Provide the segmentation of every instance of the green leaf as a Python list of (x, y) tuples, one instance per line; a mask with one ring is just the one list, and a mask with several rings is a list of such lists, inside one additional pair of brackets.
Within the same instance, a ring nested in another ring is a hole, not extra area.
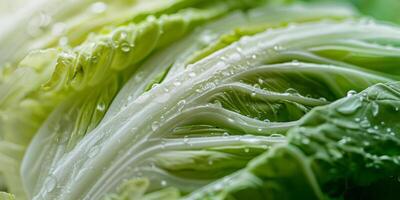
[(0, 190), (0, 199), (3, 200), (15, 200), (15, 196), (11, 194), (5, 192), (1, 192)]
[[(342, 199), (350, 191), (357, 189), (352, 195), (370, 194), (374, 196), (384, 195), (388, 199), (395, 199), (398, 195), (398, 191), (393, 191), (391, 186), (398, 176), (400, 167), (399, 156), (400, 138), (398, 132), (400, 127), (396, 121), (398, 115), (400, 103), (400, 85), (398, 82), (389, 84), (379, 84), (372, 86), (358, 94), (343, 98), (328, 105), (315, 108), (303, 117), (299, 126), (293, 128), (289, 131), (288, 143), (276, 147), (252, 160), (245, 169), (223, 178), (185, 197), (184, 199), (242, 199), (246, 198), (255, 199)], [(387, 185), (387, 188), (380, 188), (381, 191), (372, 192), (370, 186), (377, 183)]]
[[(235, 43), (178, 72), (175, 76), (165, 79), (158, 85), (140, 95), (137, 90), (121, 90), (127, 99), (132, 95), (137, 95), (128, 100), (126, 106), (113, 104), (109, 109), (115, 111), (113, 115), (106, 117), (91, 131), (85, 134), (68, 153), (49, 156), (40, 161), (33, 158), (52, 152), (64, 152), (62, 143), (50, 142), (45, 138), (55, 137), (54, 132), (45, 129), (37, 134), (30, 146), (23, 165), (24, 183), (29, 188), (40, 188), (30, 190), (31, 195), (45, 199), (52, 198), (76, 199), (85, 197), (100, 198), (116, 189), (126, 178), (146, 177), (150, 184), (146, 192), (157, 191), (167, 186), (176, 188), (183, 193), (189, 193), (229, 174), (242, 169), (249, 160), (277, 146), (286, 144), (285, 136), (287, 131), (302, 122), (300, 117), (314, 108), (325, 105), (345, 96), (349, 90), (360, 91), (376, 83), (393, 81), (392, 75), (380, 73), (357, 66), (312, 54), (311, 49), (325, 44), (345, 39), (366, 42), (370, 39), (383, 39), (397, 41), (399, 30), (385, 25), (370, 25), (354, 21), (348, 22), (315, 22), (263, 32)], [(309, 172), (296, 178), (291, 184), (307, 184), (311, 186), (305, 197), (321, 197), (322, 192), (315, 189), (315, 179), (303, 179)], [(55, 113), (42, 127), (48, 127), (55, 123), (51, 120), (63, 116)], [(49, 189), (45, 183), (50, 178), (58, 185)], [(282, 154), (296, 157), (296, 151), (282, 150)], [(141, 87), (143, 92), (155, 76), (153, 76)], [(35, 170), (28, 170), (32, 165), (45, 166)], [(39, 169), (42, 174), (38, 177), (31, 176)], [(288, 169), (294, 173), (296, 167)], [(253, 114), (246, 116), (246, 112)], [(284, 155), (281, 159), (286, 160)]]
[[(1, 52), (9, 50), (0, 57), (0, 189), (13, 194), (19, 199), (57, 199), (64, 200), (87, 199), (250, 199), (335, 199), (360, 198), (364, 195), (395, 197), (398, 160), (397, 116), (398, 84), (392, 82), (400, 80), (398, 66), (400, 47), (400, 28), (372, 20), (356, 19), (358, 15), (352, 7), (315, 4), (288, 4), (289, 0), (218, 0), (214, 1), (180, 0), (80, 2), (75, 4), (73, 0), (49, 2), (45, 1), (25, 14), (15, 13), (15, 27), (0, 31)], [(49, 26), (43, 26), (41, 35), (29, 38), (19, 34), (26, 24), (21, 18), (34, 18), (35, 12), (43, 6), (43, 21), (65, 26), (62, 34), (52, 35)], [(59, 6), (57, 14), (48, 13), (46, 4)], [(91, 9), (101, 9), (99, 13), (93, 14)]]

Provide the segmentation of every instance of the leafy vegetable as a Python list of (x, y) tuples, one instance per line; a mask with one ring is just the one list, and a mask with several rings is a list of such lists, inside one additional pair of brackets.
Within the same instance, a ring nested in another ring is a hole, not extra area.
[(14, 200), (15, 199), (14, 195), (12, 195), (8, 193), (2, 192), (0, 192), (0, 198), (3, 200)]
[[(393, 177), (399, 176), (399, 144), (397, 119), (400, 86), (396, 81), (400, 80), (400, 28), (394, 25), (359, 18), (357, 11), (346, 6), (330, 6), (315, 4), (293, 4), (286, 1), (230, 0), (207, 1), (187, 0), (170, 1), (137, 1), (83, 2), (65, 7), (66, 15), (54, 14), (54, 18), (67, 20), (65, 32), (61, 35), (49, 35), (47, 28), (38, 37), (21, 39), (24, 47), (0, 58), (2, 65), (0, 76), (0, 189), (15, 195), (17, 199), (59, 199), (64, 200), (87, 199), (129, 200), (144, 199), (327, 199), (360, 198), (378, 184), (391, 185), (370, 195), (396, 197), (398, 184)], [(104, 10), (94, 15), (85, 10), (88, 4)], [(70, 44), (59, 44), (55, 41), (63, 37), (70, 38)], [(13, 198), (12, 194), (2, 193), (6, 198)], [(23, 26), (23, 22), (15, 26), (15, 30)], [(72, 12), (80, 4), (80, 9)]]
[[(351, 95), (328, 105), (315, 108), (302, 118), (299, 126), (291, 129), (288, 133), (288, 143), (263, 154), (250, 162), (246, 168), (228, 177), (218, 181), (190, 195), (184, 199), (242, 199), (246, 198), (255, 199), (315, 199), (338, 198), (344, 194), (349, 193), (357, 186), (363, 188), (362, 192), (367, 193), (368, 185), (376, 181), (387, 184), (398, 182), (394, 176), (399, 174), (399, 125), (396, 120), (399, 113), (400, 99), (400, 86), (398, 82), (393, 84), (378, 84), (367, 89), (358, 94)], [(399, 194), (389, 187), (368, 192), (376, 198), (385, 196), (385, 199), (395, 199)], [(354, 199), (364, 198), (356, 195), (366, 195), (354, 193)]]

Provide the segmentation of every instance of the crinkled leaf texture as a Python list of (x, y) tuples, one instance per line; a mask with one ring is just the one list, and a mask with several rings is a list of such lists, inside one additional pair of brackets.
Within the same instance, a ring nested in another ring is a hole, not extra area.
[[(191, 194), (183, 199), (290, 199), (312, 199), (341, 198), (360, 199), (364, 198), (379, 199), (385, 195), (385, 199), (396, 199), (398, 195), (398, 182), (397, 178), (400, 166), (400, 138), (399, 134), (400, 126), (398, 121), (400, 102), (400, 82), (386, 84), (377, 84), (359, 93), (341, 99), (331, 104), (313, 109), (302, 118), (299, 125), (289, 130), (287, 143), (276, 147), (252, 160), (245, 169), (215, 182), (202, 189)], [(380, 187), (379, 184), (386, 184)]]
[[(59, 199), (102, 198), (129, 183), (123, 181), (144, 178), (149, 181), (146, 193), (158, 191), (167, 186), (178, 189), (182, 194), (190, 193), (245, 167), (248, 161), (270, 149), (272, 153), (266, 153), (276, 167), (268, 171), (265, 164), (257, 164), (259, 158), (249, 164), (266, 176), (279, 176), (287, 171), (273, 170), (285, 166), (289, 174), (283, 182), (267, 184), (265, 193), (270, 186), (275, 193), (270, 199), (278, 199), (285, 193), (289, 199), (301, 194), (305, 198), (322, 198), (330, 195), (331, 190), (326, 193), (320, 186), (326, 178), (330, 184), (329, 175), (318, 175), (302, 162), (310, 156), (292, 147), (283, 150), (281, 146), (294, 141), (289, 130), (289, 140), (285, 139), (286, 131), (303, 123), (307, 118), (300, 118), (306, 113), (341, 98), (350, 90), (360, 91), (376, 83), (396, 80), (397, 74), (386, 74), (367, 64), (365, 60), (387, 59), (386, 55), (396, 56), (397, 49), (382, 51), (374, 50), (387, 48), (376, 42), (382, 40), (399, 40), (399, 29), (389, 26), (352, 21), (342, 22), (328, 22), (306, 23), (292, 27), (266, 31), (240, 40), (187, 67), (139, 96), (127, 96), (128, 102), (112, 115), (103, 119), (98, 126), (84, 136), (68, 151), (68, 144), (72, 137), (69, 131), (63, 132), (54, 131), (58, 124), (69, 126), (63, 114), (71, 108), (70, 102), (60, 106), (43, 126), (30, 145), (23, 164), (24, 182), (36, 199)], [(336, 56), (339, 51), (351, 51), (361, 53), (348, 55), (356, 58), (361, 54), (365, 55), (363, 60), (353, 64)], [(258, 184), (247, 174), (241, 184)], [(306, 185), (300, 189), (287, 192), (293, 185)], [(131, 193), (129, 188), (120, 194)], [(129, 80), (125, 87), (132, 87)], [(294, 165), (284, 165), (293, 161)], [(126, 92), (136, 93), (134, 89)], [(268, 194), (262, 193), (260, 199)]]
[[(1, 153), (1, 174), (4, 178), (7, 188), (21, 198), (25, 196), (22, 185), (19, 171), (23, 154), (32, 138), (56, 107), (69, 106), (74, 109), (66, 110), (65, 120), (69, 121), (69, 127), (56, 126), (55, 129), (64, 132), (69, 132), (68, 150), (70, 150), (83, 135), (96, 127), (116, 94), (134, 71), (140, 62), (154, 51), (175, 41), (206, 21), (225, 15), (232, 11), (253, 7), (263, 3), (258, 1), (225, 1), (203, 2), (195, 0), (178, 0), (151, 6), (145, 1), (137, 2), (133, 8), (134, 12), (127, 17), (133, 18), (124, 22), (114, 21), (110, 19), (117, 27), (93, 33), (81, 44), (73, 48), (69, 46), (61, 46), (56, 49), (36, 50), (31, 52), (17, 64), (4, 67), (0, 73), (0, 134), (4, 149)], [(83, 36), (88, 32), (82, 31)]]
[[(108, 15), (108, 10), (94, 25), (74, 34), (81, 26), (73, 23), (65, 34), (74, 39), (70, 46), (61, 46), (45, 42), (41, 47), (58, 47), (45, 50), (32, 51), (19, 62), (3, 68), (0, 74), (0, 185), (21, 199), (51, 200), (102, 199), (116, 200), (157, 199), (337, 199), (363, 194), (375, 186), (386, 184), (389, 189), (381, 188), (382, 193), (395, 196), (388, 190), (396, 185), (392, 178), (399, 172), (398, 104), (398, 84), (394, 82), (400, 79), (400, 27), (378, 22), (354, 19), (354, 11), (345, 7), (329, 7), (317, 5), (279, 5), (281, 1), (237, 0), (202, 1), (198, 0), (168, 1), (156, 6), (148, 1), (125, 2), (130, 8), (114, 2), (109, 6), (124, 7), (118, 17)], [(93, 18), (89, 16), (82, 22), (82, 27), (92, 23)], [(82, 13), (78, 12), (72, 19), (79, 19)], [(43, 40), (32, 37), (32, 43)]]

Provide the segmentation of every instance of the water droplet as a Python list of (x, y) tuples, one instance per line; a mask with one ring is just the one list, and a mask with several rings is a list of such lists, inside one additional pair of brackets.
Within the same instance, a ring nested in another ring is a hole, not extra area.
[(180, 100), (177, 104), (178, 113), (179, 111), (180, 113), (183, 109), (186, 103), (186, 101), (184, 100)]
[(27, 31), (30, 36), (35, 37), (41, 34), (46, 27), (50, 24), (52, 20), (51, 16), (43, 12), (42, 11), (39, 15), (35, 16), (32, 17), (27, 25)]
[(217, 107), (223, 107), (221, 102), (218, 100), (214, 100), (213, 104)]
[(310, 143), (310, 140), (307, 138), (303, 138), (302, 140), (301, 138), (301, 143), (305, 144), (306, 145)]
[(183, 142), (186, 144), (188, 143), (190, 139), (189, 138), (188, 136), (184, 136)]
[(245, 153), (249, 153), (250, 151), (250, 149), (249, 148), (245, 148), (244, 151)]
[(104, 111), (106, 107), (105, 103), (102, 102), (98, 104), (97, 105), (96, 109), (102, 112)]
[(287, 88), (289, 89), (285, 90), (285, 93), (288, 94), (295, 95), (299, 95), (298, 91), (292, 88)]
[(371, 126), (371, 123), (367, 120), (369, 119), (365, 118), (360, 122), (360, 126), (363, 128), (367, 128)]
[(58, 36), (62, 35), (66, 28), (66, 25), (64, 23), (58, 22), (60, 23), (56, 23), (52, 26), (51, 33), (52, 35), (57, 36)]
[(150, 22), (152, 22), (156, 20), (157, 19), (154, 15), (151, 15), (147, 16), (146, 20)]
[(375, 129), (371, 128), (369, 128), (368, 127), (367, 132), (373, 134), (374, 133), (378, 133)]
[(347, 137), (343, 137), (342, 139), (338, 141), (338, 143), (339, 145), (343, 145), (351, 141), (351, 138)]
[(243, 49), (239, 46), (236, 46), (236, 50), (240, 53), (243, 53)]
[(155, 169), (157, 168), (157, 165), (153, 162), (151, 162), (150, 164), (149, 162), (150, 168)]
[(161, 186), (165, 187), (166, 185), (167, 187), (167, 181), (163, 180), (161, 182)]
[(160, 146), (161, 144), (161, 149), (164, 149), (165, 147), (165, 143), (167, 143), (163, 140), (162, 139)]
[(128, 53), (131, 49), (130, 45), (126, 43), (125, 43), (121, 45), (121, 51), (122, 51), (126, 53)]
[(192, 78), (196, 76), (196, 73), (194, 72), (189, 72), (189, 77), (193, 77)]
[(160, 124), (158, 121), (153, 121), (152, 125), (151, 126), (152, 130), (155, 131), (159, 128)]
[(251, 96), (254, 97), (256, 96), (256, 92), (254, 91), (252, 91)]
[(293, 60), (292, 63), (292, 65), (297, 66), (301, 65), (300, 64), (298, 60)]
[(346, 144), (346, 140), (344, 139), (342, 139), (338, 141), (339, 146), (340, 145), (342, 145)]
[(216, 183), (213, 189), (214, 189), (214, 193), (215, 192), (221, 191), (224, 187), (223, 183)]
[(209, 44), (213, 41), (215, 37), (210, 30), (205, 30), (200, 36), (199, 38), (201, 43), (202, 42), (204, 44)]
[(354, 95), (358, 93), (354, 90), (350, 90), (348, 91), (346, 96), (349, 97), (350, 97)]
[(228, 132), (224, 132), (223, 135), (223, 137), (225, 137), (229, 136), (229, 133)]
[(165, 93), (161, 95), (159, 95), (153, 100), (159, 103), (164, 103), (168, 101), (170, 99), (171, 95), (169, 93)]
[(106, 11), (107, 7), (107, 4), (103, 2), (96, 2), (92, 4), (89, 8), (89, 10), (93, 13), (99, 14), (100, 13), (104, 13), (102, 12)]
[(52, 19), (52, 17), (46, 13), (45, 12), (41, 12), (40, 15), (40, 21), (38, 25), (40, 26), (38, 27), (46, 27), (51, 23)]
[(231, 62), (236, 62), (240, 60), (241, 59), (241, 55), (238, 53), (233, 53), (230, 58), (231, 58)]
[(359, 122), (361, 121), (361, 119), (357, 117), (357, 118), (354, 119), (354, 121)]
[(374, 101), (372, 101), (371, 106), (371, 110), (374, 117), (376, 117), (378, 115), (379, 111), (379, 105)]
[(360, 122), (360, 126), (363, 128), (367, 128), (371, 126), (371, 125), (367, 118), (365, 118)]
[(257, 131), (260, 132), (264, 129), (261, 128), (258, 128)]
[(273, 46), (273, 48), (275, 51), (279, 51), (284, 50), (284, 47), (280, 45), (277, 45)]
[(271, 134), (270, 137), (273, 138), (285, 138), (285, 136), (281, 134)]
[(97, 145), (93, 147), (89, 150), (88, 157), (91, 158), (95, 157), (100, 151), (100, 147)]
[(231, 72), (230, 72), (226, 70), (225, 70), (221, 72), (223, 73), (222, 74), (223, 76), (227, 76), (231, 75)]
[(60, 129), (60, 124), (56, 123), (54, 126), (53, 130), (54, 132), (58, 132)]
[(119, 37), (120, 40), (126, 40), (128, 36), (127, 32), (123, 31), (121, 31)]
[(152, 89), (158, 86), (159, 84), (156, 83), (151, 86)]
[(359, 20), (359, 22), (360, 24), (365, 25), (374, 25), (375, 23), (373, 19), (366, 17), (362, 18)]
[(287, 28), (289, 29), (293, 29), (297, 27), (297, 23), (291, 22), (290, 24), (289, 22)]
[(177, 80), (178, 81), (174, 81), (173, 84), (176, 86), (180, 86), (181, 84), (181, 82)]
[(60, 41), (58, 42), (60, 46), (64, 46), (68, 45), (68, 38), (66, 37), (62, 37), (58, 40)]
[(216, 84), (215, 86), (215, 83), (212, 82), (208, 82), (203, 86), (203, 90), (206, 90), (215, 88)]
[(369, 100), (368, 96), (366, 92), (362, 92), (364, 93), (361, 93), (361, 95), (359, 99), (362, 101), (368, 101)]
[(57, 181), (55, 176), (53, 175), (48, 175), (50, 176), (46, 178), (44, 184), (46, 192), (51, 192), (56, 187)]
[[(225, 62), (221, 61), (219, 61), (215, 64), (214, 68), (222, 68), (226, 65)], [(226, 57), (221, 57), (221, 59), (224, 58)]]
[(238, 136), (234, 139), (237, 141), (241, 141), (241, 137), (243, 136)]
[(95, 63), (99, 62), (98, 61), (98, 56), (93, 55), (93, 56), (90, 57), (90, 62)]
[(345, 104), (343, 104), (339, 107), (336, 110), (340, 113), (344, 115), (347, 115), (352, 114), (358, 110), (362, 105), (362, 102), (358, 99), (352, 99), (352, 101)]

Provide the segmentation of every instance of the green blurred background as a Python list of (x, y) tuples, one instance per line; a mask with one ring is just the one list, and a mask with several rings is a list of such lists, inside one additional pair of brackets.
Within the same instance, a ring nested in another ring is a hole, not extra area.
[(341, 3), (347, 3), (351, 4), (355, 7), (362, 13), (366, 15), (368, 15), (380, 20), (388, 21), (393, 22), (400, 24), (400, 0), (302, 0), (300, 1), (309, 2), (318, 2)]

